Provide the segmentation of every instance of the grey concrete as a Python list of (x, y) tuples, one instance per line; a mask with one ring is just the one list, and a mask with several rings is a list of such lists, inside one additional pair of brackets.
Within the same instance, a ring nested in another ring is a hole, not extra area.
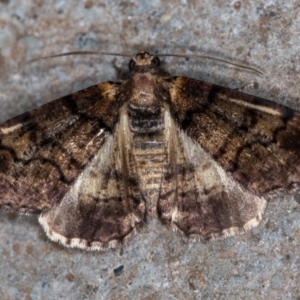
[[(22, 68), (22, 62), (32, 58), (66, 51), (89, 49), (135, 54), (139, 50), (188, 54), (197, 53), (208, 54), (235, 62), (243, 62), (264, 71), (264, 76), (211, 61), (166, 60), (166, 67), (174, 74), (184, 74), (227, 86), (242, 85), (255, 81), (259, 83), (259, 87), (248, 92), (300, 109), (300, 103), (298, 90), (300, 82), (299, 74), (300, 8), (298, 1), (289, 0), (243, 1), (227, 1), (210, 0), (198, 1), (104, 1), (88, 0), (82, 1), (0, 0), (0, 47), (2, 55), (0, 62), (1, 69), (0, 80), (0, 122), (54, 99), (99, 82), (115, 79), (127, 69), (127, 59), (111, 57), (72, 57), (33, 64)], [(48, 240), (35, 217), (15, 216), (2, 212), (0, 216), (0, 299), (300, 299), (300, 207), (294, 198), (288, 197), (271, 201), (260, 226), (244, 235), (205, 243), (184, 243), (177, 235), (154, 220), (122, 250), (112, 250), (105, 253), (66, 249)]]

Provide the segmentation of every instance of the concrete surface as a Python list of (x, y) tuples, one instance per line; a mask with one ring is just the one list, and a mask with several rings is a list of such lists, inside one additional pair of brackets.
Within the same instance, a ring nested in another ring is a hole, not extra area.
[[(299, 90), (299, 60), (300, 6), (298, 1), (289, 0), (243, 1), (220, 1), (216, 0), (192, 1), (177, 0), (169, 1), (104, 1), (88, 0), (82, 1), (0, 0), (0, 47), (2, 55), (0, 61), (0, 122), (54, 99), (99, 82), (115, 79), (127, 70), (127, 59), (117, 57), (72, 57), (33, 64), (22, 68), (22, 63), (31, 58), (73, 50), (99, 50), (134, 54), (141, 49), (156, 52), (208, 54), (234, 62), (241, 62), (258, 68), (264, 72), (264, 76), (215, 62), (178, 59), (165, 59), (166, 67), (175, 75), (183, 74), (228, 86), (241, 86), (254, 81), (259, 83), (259, 87), (248, 92), (300, 109)], [(210, 299), (300, 299), (300, 207), (295, 198), (287, 197), (270, 202), (260, 226), (244, 235), (205, 243), (186, 244), (175, 234), (155, 220), (121, 250), (112, 250), (105, 253), (63, 248), (47, 239), (35, 217), (17, 216), (0, 212), (0, 299)]]

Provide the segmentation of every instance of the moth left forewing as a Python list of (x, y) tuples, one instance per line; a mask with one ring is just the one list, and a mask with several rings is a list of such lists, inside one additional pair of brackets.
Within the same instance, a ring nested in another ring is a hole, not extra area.
[(198, 143), (211, 158), (228, 174), (246, 190), (250, 191), (257, 195), (270, 198), (284, 192), (296, 193), (299, 189), (300, 177), (300, 114), (290, 108), (256, 97), (201, 81), (182, 77), (175, 77), (172, 82), (170, 90), (172, 111), (179, 125), (191, 139)]
[(38, 213), (49, 208), (54, 204), (59, 202), (77, 177), (105, 141), (116, 118), (119, 110), (115, 109), (106, 120), (107, 111), (111, 111), (114, 106), (115, 96), (119, 88), (119, 83), (104, 83), (64, 97), (1, 124), (0, 129), (0, 207), (23, 213)]

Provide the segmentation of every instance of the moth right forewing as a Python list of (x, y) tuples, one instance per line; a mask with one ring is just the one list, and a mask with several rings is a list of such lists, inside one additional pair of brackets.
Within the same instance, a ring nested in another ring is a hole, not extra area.
[(300, 173), (297, 167), (300, 163), (300, 113), (282, 105), (223, 87), (189, 78), (175, 77), (170, 85), (171, 107), (172, 112), (179, 126), (186, 132), (189, 137), (200, 145), (220, 166), (246, 189), (269, 198), (281, 192), (296, 192), (300, 186)]

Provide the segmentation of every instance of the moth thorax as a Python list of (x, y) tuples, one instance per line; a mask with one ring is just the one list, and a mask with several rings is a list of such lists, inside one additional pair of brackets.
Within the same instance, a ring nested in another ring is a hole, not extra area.
[(133, 85), (132, 94), (129, 102), (136, 106), (152, 106), (156, 104), (157, 104), (157, 100), (155, 96), (154, 91), (153, 76), (149, 73), (138, 73), (134, 75), (133, 80)]

